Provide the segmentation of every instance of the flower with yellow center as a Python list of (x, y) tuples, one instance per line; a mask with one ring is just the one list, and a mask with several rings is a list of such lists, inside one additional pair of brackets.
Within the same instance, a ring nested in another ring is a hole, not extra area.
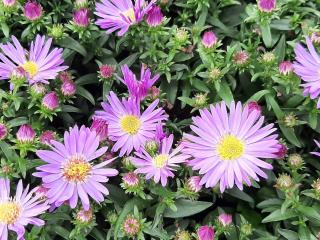
[(128, 134), (133, 135), (137, 134), (141, 126), (141, 122), (139, 118), (137, 116), (131, 115), (126, 115), (120, 118), (120, 126), (122, 130)]
[(32, 78), (39, 72), (39, 68), (37, 64), (35, 62), (31, 61), (27, 61), (26, 63), (22, 65), (22, 68), (28, 73), (30, 78)]
[(153, 159), (153, 165), (157, 168), (164, 168), (162, 167), (166, 166), (167, 162), (169, 158), (169, 155), (167, 154), (158, 154), (160, 155), (156, 155)]
[(83, 182), (91, 172), (92, 166), (86, 161), (84, 156), (79, 155), (75, 155), (64, 165), (63, 170), (63, 175), (66, 180), (70, 182)]
[(3, 224), (14, 224), (20, 216), (21, 212), (21, 208), (19, 204), (15, 202), (11, 201), (6, 201), (8, 202), (4, 202), (0, 203), (0, 223)]
[(129, 19), (132, 23), (135, 23), (136, 21), (135, 13), (133, 8), (129, 8), (127, 11), (123, 12), (123, 15)]
[(232, 135), (226, 135), (221, 139), (217, 146), (217, 150), (218, 154), (222, 160), (234, 160), (240, 157), (244, 152), (244, 143), (238, 138)]

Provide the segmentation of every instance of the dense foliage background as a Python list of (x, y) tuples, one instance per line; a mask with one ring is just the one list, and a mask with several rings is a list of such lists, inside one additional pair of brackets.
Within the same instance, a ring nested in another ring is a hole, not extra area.
[[(76, 124), (90, 126), (94, 114), (111, 89), (120, 96), (127, 96), (126, 86), (115, 76), (122, 76), (120, 66), (127, 64), (139, 77), (141, 65), (150, 67), (153, 74), (160, 73), (160, 78), (155, 84), (161, 92), (155, 91), (153, 98), (159, 98), (169, 117), (166, 127), (167, 131), (173, 133), (177, 143), (182, 137), (182, 132), (190, 132), (191, 117), (199, 114), (197, 110), (222, 100), (229, 103), (233, 100), (244, 102), (257, 101), (268, 122), (276, 123), (282, 143), (288, 148), (281, 159), (271, 160), (275, 170), (267, 172), (269, 178), (241, 191), (236, 188), (220, 193), (218, 188), (208, 189), (204, 188), (198, 193), (192, 194), (185, 189), (185, 181), (194, 174), (187, 166), (182, 166), (175, 174), (176, 178), (165, 187), (151, 182), (143, 183), (144, 194), (125, 193), (121, 186), (121, 175), (131, 169), (126, 162), (126, 158), (114, 160), (113, 167), (119, 170), (120, 175), (111, 179), (107, 186), (111, 193), (101, 205), (93, 204), (94, 217), (87, 223), (76, 218), (78, 210), (63, 206), (41, 217), (47, 222), (43, 227), (28, 227), (25, 239), (127, 239), (122, 226), (125, 219), (130, 214), (141, 220), (143, 227), (139, 237), (147, 239), (195, 239), (198, 226), (214, 224), (218, 239), (248, 239), (263, 240), (290, 239), (320, 239), (320, 183), (316, 182), (319, 175), (320, 165), (317, 157), (309, 153), (317, 148), (312, 139), (317, 139), (320, 131), (320, 120), (315, 101), (303, 95), (299, 77), (290, 70), (287, 74), (279, 69), (279, 64), (284, 60), (293, 62), (295, 57), (294, 50), (296, 43), (305, 41), (305, 36), (313, 36), (313, 42), (317, 49), (320, 43), (320, 2), (316, 0), (278, 0), (275, 9), (268, 13), (259, 10), (256, 1), (219, 0), (161, 0), (157, 2), (165, 17), (160, 26), (152, 27), (143, 21), (130, 27), (127, 33), (119, 38), (115, 33), (109, 34), (95, 25), (95, 0), (83, 5), (90, 11), (90, 25), (81, 28), (74, 22), (73, 15), (77, 8), (76, 2), (70, 0), (48, 1), (37, 1), (44, 8), (41, 17), (35, 21), (29, 21), (23, 13), (24, 1), (20, 1), (11, 9), (0, 3), (0, 42), (7, 43), (13, 34), (26, 48), (38, 33), (53, 38), (54, 46), (63, 48), (64, 64), (69, 66), (68, 72), (76, 85), (76, 94), (66, 97), (61, 94), (61, 76), (50, 82), (50, 89), (59, 93), (59, 109), (49, 113), (41, 108), (40, 100), (31, 94), (31, 87), (25, 84), (16, 92), (11, 92), (8, 80), (0, 81), (0, 121), (10, 129), (9, 134), (0, 142), (1, 176), (10, 178), (12, 188), (22, 178), (25, 185), (37, 186), (41, 181), (31, 175), (42, 162), (34, 153), (35, 149), (44, 149), (43, 144), (37, 141), (27, 149), (20, 149), (16, 140), (16, 133), (22, 124), (31, 124), (38, 137), (46, 130), (55, 131), (57, 139), (62, 139), (64, 131)], [(201, 41), (205, 30), (212, 30), (219, 39), (213, 48), (205, 48)], [(233, 224), (223, 228), (216, 218), (223, 212), (232, 214)], [(104, 77), (99, 67), (106, 65), (112, 66), (112, 77)]]

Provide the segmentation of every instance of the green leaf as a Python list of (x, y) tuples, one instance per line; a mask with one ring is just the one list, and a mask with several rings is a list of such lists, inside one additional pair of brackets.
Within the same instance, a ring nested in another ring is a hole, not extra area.
[(139, 53), (136, 53), (132, 54), (120, 62), (119, 61), (119, 66), (124, 65), (128, 65), (130, 67), (138, 58)]
[(11, 127), (15, 127), (20, 126), (24, 124), (28, 123), (28, 119), (25, 117), (18, 117), (14, 119), (13, 119), (9, 121), (8, 120), (8, 125)]
[(227, 105), (229, 105), (233, 99), (233, 95), (231, 90), (228, 84), (229, 83), (223, 82), (220, 84), (220, 88), (218, 92), (217, 90), (218, 95), (222, 98), (221, 99), (225, 101)]
[(14, 161), (19, 158), (19, 157), (13, 149), (11, 149), (11, 146), (5, 142), (4, 141), (0, 141), (0, 148), (5, 156), (9, 161)]
[(95, 105), (95, 101), (94, 98), (90, 92), (84, 88), (80, 86), (78, 86), (77, 89), (76, 94), (77, 94), (85, 98), (93, 105)]
[(91, 74), (87, 74), (82, 76), (78, 78), (75, 82), (77, 85), (78, 86), (86, 85), (89, 84), (96, 83), (98, 82), (97, 75), (96, 73), (89, 73)]
[(266, 47), (270, 48), (271, 46), (272, 48), (272, 37), (270, 28), (269, 24), (265, 23), (260, 25), (262, 36), (263, 41)]
[(285, 229), (278, 229), (278, 232), (284, 237), (289, 240), (299, 240), (299, 237), (297, 233), (293, 231)]
[(270, 93), (270, 91), (268, 90), (261, 90), (259, 91), (253, 95), (252, 95), (248, 101), (250, 100), (258, 102), (263, 96)]
[(282, 124), (279, 124), (279, 126), (282, 132), (288, 141), (295, 145), (295, 146), (300, 147), (301, 147), (301, 144), (296, 135), (293, 129), (291, 128), (286, 127)]
[(173, 210), (167, 208), (164, 213), (164, 217), (171, 218), (180, 218), (184, 217), (191, 216), (198, 213), (203, 211), (208, 208), (212, 206), (213, 204), (212, 202), (198, 201), (194, 201), (183, 199), (179, 199), (175, 202), (176, 208), (177, 206), (177, 211), (171, 211)]
[(226, 193), (238, 199), (240, 199), (247, 202), (252, 203), (254, 203), (254, 199), (250, 196), (244, 192), (239, 190), (238, 188), (233, 188), (228, 190), (227, 189)]
[(265, 218), (262, 221), (262, 223), (264, 223), (280, 221), (292, 218), (299, 216), (299, 214), (294, 211), (295, 210), (289, 209), (284, 213), (282, 214), (280, 209), (278, 209), (270, 214)]
[(320, 215), (316, 210), (315, 208), (307, 206), (301, 205), (297, 207), (297, 210), (302, 214), (309, 219), (309, 220), (314, 221), (320, 222)]
[(72, 38), (68, 36), (59, 41), (58, 44), (62, 47), (71, 49), (75, 51), (84, 56), (88, 55), (86, 50), (79, 42)]
[(283, 34), (280, 39), (277, 45), (274, 50), (274, 52), (277, 57), (279, 62), (283, 61), (285, 59), (286, 45), (286, 39), (285, 34)]
[(4, 22), (3, 23), (2, 21), (1, 26), (2, 31), (6, 38), (9, 38), (10, 34), (9, 36), (9, 29), (8, 25)]

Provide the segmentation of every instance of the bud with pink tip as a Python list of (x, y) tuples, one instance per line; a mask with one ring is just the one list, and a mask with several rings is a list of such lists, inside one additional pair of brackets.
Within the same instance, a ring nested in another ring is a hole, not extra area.
[(40, 185), (36, 190), (35, 194), (38, 196), (39, 196), (39, 198), (43, 200), (47, 199), (47, 193), (49, 189), (44, 187), (43, 185)]
[(72, 75), (67, 71), (62, 71), (61, 73), (60, 71), (58, 78), (63, 82), (68, 81), (72, 81)]
[(77, 214), (76, 218), (79, 222), (83, 223), (87, 223), (91, 222), (91, 221), (93, 218), (93, 213), (91, 209), (87, 210), (81, 209)]
[(249, 53), (243, 50), (236, 52), (233, 56), (233, 61), (236, 65), (241, 66), (242, 66), (248, 63), (249, 57)]
[(28, 124), (21, 125), (16, 135), (18, 142), (23, 143), (30, 143), (34, 141), (36, 134), (32, 127)]
[(215, 233), (214, 232), (214, 228), (210, 226), (206, 225), (202, 226), (197, 230), (197, 236), (199, 240), (214, 240)]
[(17, 2), (16, 0), (2, 0), (2, 2), (4, 6), (9, 8), (14, 6)]
[(271, 12), (275, 9), (276, 5), (276, 0), (258, 0), (258, 7), (262, 13), (263, 12), (269, 13)]
[(60, 88), (62, 94), (67, 97), (73, 96), (76, 92), (76, 87), (75, 83), (71, 80), (67, 81), (64, 81), (61, 86), (61, 90)]
[(89, 17), (89, 13), (88, 9), (84, 8), (82, 8), (80, 9), (75, 11), (73, 15), (73, 20), (74, 24), (80, 27), (82, 27), (84, 28), (88, 26), (90, 22)]
[(161, 8), (157, 6), (153, 6), (148, 12), (146, 17), (146, 21), (149, 26), (154, 27), (161, 25), (161, 24), (163, 20), (163, 15), (161, 11)]
[(278, 151), (275, 153), (278, 158), (281, 159), (285, 157), (287, 153), (288, 149), (287, 148), (284, 144), (280, 143), (279, 145), (278, 143)]
[(282, 61), (279, 65), (279, 71), (281, 75), (285, 75), (286, 76), (292, 73), (294, 69), (293, 66), (293, 64), (289, 61)]
[(139, 183), (139, 178), (137, 174), (133, 172), (129, 172), (125, 174), (122, 178), (123, 182), (126, 186), (127, 187), (134, 187), (138, 185)]
[(107, 65), (101, 65), (100, 68), (100, 72), (99, 70), (100, 76), (100, 77), (104, 79), (108, 79), (112, 77), (115, 71), (115, 68), (113, 66)]
[(108, 122), (100, 118), (93, 118), (93, 121), (90, 129), (91, 129), (93, 132), (94, 130), (99, 137), (101, 142), (107, 139), (108, 135)]
[(42, 15), (42, 6), (35, 1), (31, 0), (27, 2), (24, 7), (24, 14), (27, 19), (31, 21), (34, 21), (39, 19)]
[(54, 110), (58, 108), (59, 106), (59, 99), (56, 93), (54, 92), (50, 92), (48, 93), (44, 96), (44, 97), (42, 101), (42, 105), (49, 110), (53, 111)]
[(55, 133), (53, 131), (47, 130), (48, 131), (44, 131), (40, 136), (39, 139), (41, 143), (46, 145), (50, 145), (50, 142), (55, 139)]
[(200, 184), (201, 179), (200, 176), (194, 176), (190, 177), (187, 181), (187, 187), (192, 191), (197, 193), (198, 192), (202, 189), (202, 186)]
[(231, 224), (232, 222), (232, 215), (224, 213), (223, 213), (219, 215), (218, 220), (221, 225), (225, 227)]
[(0, 122), (0, 141), (6, 138), (8, 134), (8, 130), (5, 124)]
[(320, 32), (313, 32), (311, 35), (311, 41), (315, 44), (320, 44)]
[(256, 102), (254, 101), (250, 101), (248, 104), (248, 109), (250, 114), (252, 111), (256, 111), (260, 113), (258, 114), (261, 114), (262, 110), (261, 106)]
[(31, 87), (31, 95), (35, 97), (39, 97), (44, 95), (46, 92), (47, 91), (45, 86), (44, 85), (40, 83), (35, 83), (37, 84), (33, 84)]
[(214, 32), (212, 31), (209, 31), (205, 32), (202, 38), (202, 43), (205, 48), (211, 48), (215, 45), (217, 44), (218, 40), (218, 39)]

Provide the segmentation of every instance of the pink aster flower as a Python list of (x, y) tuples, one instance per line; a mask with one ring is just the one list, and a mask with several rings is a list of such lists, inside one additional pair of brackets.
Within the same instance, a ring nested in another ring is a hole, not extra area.
[(44, 36), (37, 35), (36, 40), (31, 42), (31, 46), (29, 51), (25, 51), (15, 36), (12, 36), (13, 43), (0, 44), (0, 48), (3, 53), (0, 52), (0, 79), (9, 79), (13, 71), (18, 67), (22, 67), (25, 71), (30, 84), (38, 83), (41, 82), (47, 84), (49, 83), (48, 80), (55, 79), (59, 72), (64, 70), (68, 68), (67, 66), (62, 66), (63, 62), (62, 53), (63, 49), (55, 48), (51, 51), (49, 51), (51, 46), (52, 40), (51, 38), (46, 41)]
[(103, 111), (97, 111), (95, 115), (99, 118), (105, 119), (108, 123), (109, 139), (116, 142), (111, 150), (115, 152), (120, 150), (120, 156), (131, 153), (134, 148), (137, 152), (141, 147), (145, 145), (146, 141), (154, 139), (156, 126), (160, 122), (167, 120), (167, 116), (162, 108), (155, 109), (159, 101), (155, 100), (145, 111), (141, 113), (140, 108), (140, 104), (134, 99), (122, 99), (122, 103), (117, 97), (114, 92), (110, 92), (110, 94), (107, 98), (108, 102), (102, 103)]
[(161, 25), (163, 19), (163, 15), (160, 7), (154, 5), (147, 14), (146, 19), (147, 24), (152, 27), (155, 27)]
[(10, 197), (10, 184), (9, 180), (4, 179), (0, 178), (0, 240), (8, 240), (8, 229), (16, 232), (17, 236), (16, 240), (24, 240), (25, 228), (28, 224), (39, 226), (44, 225), (44, 221), (36, 217), (44, 212), (50, 207), (47, 203), (41, 200), (39, 196), (34, 194), (37, 189), (34, 189), (29, 192), (29, 186), (25, 189), (23, 189), (23, 185), (21, 179), (19, 182), (16, 189), (16, 193), (14, 197)]
[(197, 232), (197, 236), (199, 240), (214, 240), (215, 233), (214, 232), (214, 228), (210, 226), (206, 225), (204, 225), (199, 228)]
[(289, 61), (282, 61), (279, 65), (279, 70), (280, 74), (284, 75), (288, 75), (293, 72), (294, 68), (292, 63)]
[(89, 17), (89, 10), (85, 8), (81, 8), (81, 9), (75, 11), (73, 15), (73, 20), (74, 24), (80, 27), (86, 27), (88, 26), (90, 22)]
[(34, 21), (39, 19), (42, 15), (42, 6), (35, 1), (33, 1), (31, 0), (26, 3), (24, 7), (24, 14), (27, 19), (31, 21)]
[(98, 140), (102, 141), (106, 140), (108, 137), (108, 123), (104, 119), (98, 118), (93, 118), (93, 120), (92, 124), (90, 128), (91, 130), (96, 132), (97, 136), (99, 136), (100, 139)]
[(202, 43), (205, 48), (211, 48), (215, 45), (217, 44), (218, 40), (218, 39), (214, 32), (212, 31), (209, 31), (205, 32), (202, 38)]
[[(294, 51), (296, 55), (295, 60), (297, 61), (293, 63), (294, 68), (294, 72), (305, 82), (300, 86), (304, 86), (304, 94), (305, 96), (309, 95), (311, 99), (315, 99), (319, 97), (320, 93), (320, 86), (319, 88), (320, 80), (319, 70), (320, 66), (320, 58), (315, 49), (309, 37), (306, 37), (306, 41), (308, 49), (308, 52), (301, 44), (297, 44)], [(320, 107), (320, 99), (318, 99), (317, 106), (318, 110)]]
[(111, 160), (95, 165), (92, 161), (101, 156), (107, 151), (107, 147), (103, 147), (99, 149), (99, 139), (95, 132), (83, 126), (80, 129), (76, 126), (64, 133), (64, 144), (54, 140), (50, 141), (52, 150), (39, 150), (35, 153), (47, 164), (36, 168), (40, 172), (37, 172), (32, 175), (42, 178), (44, 188), (49, 188), (47, 195), (49, 203), (59, 206), (68, 200), (71, 209), (77, 206), (78, 199), (79, 197), (85, 210), (89, 210), (90, 205), (89, 196), (99, 203), (104, 201), (104, 196), (109, 194), (107, 188), (102, 184), (108, 181), (109, 177), (118, 175), (118, 170), (104, 167), (113, 160)]
[(276, 5), (276, 0), (258, 0), (258, 8), (263, 12), (269, 12), (267, 13), (271, 12), (275, 9)]
[(210, 105), (210, 110), (206, 109), (200, 110), (200, 116), (194, 117), (191, 128), (196, 135), (188, 134), (184, 134), (185, 141), (183, 142), (184, 152), (191, 155), (194, 159), (190, 160), (187, 164), (192, 166), (194, 170), (199, 170), (199, 174), (204, 174), (199, 184), (205, 184), (206, 188), (213, 187), (219, 182), (221, 193), (227, 188), (231, 188), (235, 185), (242, 191), (244, 182), (251, 187), (251, 178), (259, 182), (259, 176), (267, 179), (267, 175), (260, 169), (272, 169), (272, 165), (259, 158), (276, 158), (279, 144), (277, 139), (278, 135), (273, 134), (276, 130), (273, 123), (262, 127), (265, 118), (257, 111), (251, 111), (249, 114), (249, 106), (244, 106), (239, 102), (236, 104), (232, 102), (228, 111), (225, 102), (215, 105)]
[(138, 100), (142, 100), (147, 96), (149, 91), (153, 85), (159, 78), (160, 77), (157, 73), (152, 79), (151, 74), (151, 72), (149, 68), (145, 69), (142, 65), (141, 69), (140, 80), (138, 81), (135, 74), (131, 71), (127, 65), (125, 65), (121, 67), (121, 68), (123, 75), (123, 79), (119, 79), (127, 86), (130, 96), (131, 97), (135, 98)]
[(189, 155), (181, 154), (182, 146), (178, 146), (175, 150), (172, 149), (173, 140), (174, 138), (172, 134), (168, 138), (164, 138), (161, 142), (159, 149), (159, 151), (155, 156), (151, 156), (145, 149), (141, 149), (139, 152), (135, 152), (135, 157), (130, 158), (131, 162), (138, 168), (134, 171), (139, 174), (139, 173), (146, 174), (146, 179), (150, 179), (153, 178), (155, 183), (161, 182), (162, 186), (166, 186), (169, 177), (174, 177), (173, 171), (180, 165), (178, 164), (185, 162), (189, 157)]
[(96, 4), (96, 10), (95, 14), (101, 18), (96, 21), (96, 24), (102, 28), (102, 29), (106, 29), (108, 34), (109, 34), (115, 31), (118, 31), (117, 35), (120, 36), (124, 35), (128, 30), (130, 26), (135, 24), (141, 21), (146, 13), (150, 10), (155, 1), (156, 0), (152, 0), (149, 4), (144, 0), (134, 0), (134, 5), (132, 0), (117, 0), (119, 1), (111, 0), (101, 0), (101, 2)]

